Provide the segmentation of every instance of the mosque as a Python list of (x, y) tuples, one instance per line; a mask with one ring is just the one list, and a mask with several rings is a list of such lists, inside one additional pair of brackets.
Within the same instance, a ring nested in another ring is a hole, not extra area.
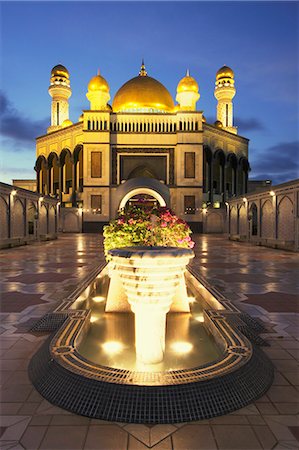
[(217, 101), (216, 123), (208, 124), (202, 111), (197, 109), (197, 103), (200, 97), (198, 82), (188, 73), (178, 82), (175, 102), (172, 96), (165, 86), (148, 74), (143, 61), (139, 74), (122, 85), (110, 105), (110, 89), (107, 80), (99, 73), (90, 80), (86, 96), (90, 103), (90, 109), (84, 110), (76, 124), (69, 121), (69, 99), (72, 94), (69, 71), (62, 65), (56, 65), (51, 72), (49, 93), (52, 98), (51, 111), (51, 123), (46, 134), (37, 138), (36, 153), (37, 191), (43, 195), (59, 198), (61, 211), (75, 211), (81, 214), (82, 232), (95, 232), (116, 215), (118, 210), (141, 201), (170, 207), (197, 232), (203, 232), (204, 216), (207, 210), (224, 211), (226, 202), (231, 198), (246, 193), (249, 167), (248, 158), (248, 139), (239, 136), (233, 122), (233, 101), (236, 91), (233, 70), (225, 65), (216, 72), (215, 93)]

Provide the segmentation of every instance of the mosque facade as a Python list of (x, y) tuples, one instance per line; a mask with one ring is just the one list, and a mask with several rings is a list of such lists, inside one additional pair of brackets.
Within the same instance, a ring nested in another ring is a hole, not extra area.
[(143, 62), (139, 74), (121, 86), (110, 105), (110, 88), (105, 78), (99, 73), (90, 80), (86, 96), (90, 103), (90, 109), (84, 110), (76, 124), (69, 121), (69, 99), (72, 93), (69, 72), (63, 65), (56, 65), (51, 72), (49, 93), (52, 98), (51, 107), (51, 123), (46, 134), (36, 139), (36, 154), (37, 192), (59, 199), (61, 210), (75, 212), (81, 216), (82, 231), (99, 231), (103, 225), (116, 216), (118, 210), (132, 204), (138, 204), (140, 201), (170, 207), (197, 232), (202, 232), (207, 210), (225, 211), (226, 204), (231, 198), (246, 194), (249, 168), (248, 155), (248, 139), (238, 135), (233, 120), (233, 101), (236, 91), (233, 70), (226, 66), (217, 71), (214, 94), (217, 100), (216, 123), (208, 124), (202, 111), (196, 108), (200, 97), (198, 83), (188, 72), (178, 83), (175, 102), (166, 87), (157, 80), (149, 76)]

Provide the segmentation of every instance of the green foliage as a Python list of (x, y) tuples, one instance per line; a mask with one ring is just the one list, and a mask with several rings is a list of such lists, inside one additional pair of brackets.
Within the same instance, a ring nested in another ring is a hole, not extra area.
[(104, 227), (104, 247), (106, 259), (109, 259), (108, 252), (110, 249), (133, 246), (165, 246), (189, 248), (194, 248), (194, 243), (190, 238), (191, 231), (186, 222), (178, 218), (169, 208), (142, 206), (132, 206), (121, 212), (117, 218)]

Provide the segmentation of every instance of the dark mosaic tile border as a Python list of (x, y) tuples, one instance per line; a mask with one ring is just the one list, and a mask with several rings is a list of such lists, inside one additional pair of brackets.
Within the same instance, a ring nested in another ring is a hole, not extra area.
[[(53, 331), (55, 321), (58, 329), (33, 357), (29, 365), (29, 376), (36, 389), (51, 403), (77, 414), (109, 421), (150, 424), (188, 422), (222, 415), (244, 407), (265, 393), (273, 382), (273, 366), (267, 357), (243, 335), (260, 344), (264, 344), (257, 334), (265, 329), (261, 324), (247, 314), (242, 313), (227, 299), (192, 270), (192, 275), (202, 283), (225, 309), (205, 311), (205, 320), (210, 331), (217, 336), (223, 351), (223, 357), (209, 365), (187, 370), (171, 371), (166, 374), (135, 373), (128, 371), (90, 364), (76, 351), (76, 341), (86, 332), (91, 312), (68, 309), (76, 298), (92, 281), (95, 276), (101, 271), (102, 267), (93, 270), (76, 291), (76, 296), (69, 296), (44, 322), (49, 324), (49, 331)], [(60, 318), (54, 319), (55, 314)]]

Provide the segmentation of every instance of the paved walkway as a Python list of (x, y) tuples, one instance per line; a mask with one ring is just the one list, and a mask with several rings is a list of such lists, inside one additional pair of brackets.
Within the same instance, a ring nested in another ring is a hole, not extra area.
[(1, 311), (1, 424), (0, 429), (1, 449), (64, 449), (139, 450), (151, 448), (156, 450), (261, 449), (299, 449), (299, 429), (297, 417), (299, 406), (298, 354), (299, 350), (298, 304), (295, 293), (299, 291), (296, 286), (299, 257), (292, 253), (252, 246), (244, 243), (233, 243), (219, 236), (196, 236), (196, 258), (193, 262), (205, 277), (243, 310), (264, 320), (268, 332), (262, 335), (272, 346), (264, 349), (276, 367), (274, 383), (267, 394), (253, 404), (232, 414), (204, 421), (185, 424), (147, 426), (143, 425), (117, 424), (77, 416), (51, 405), (36, 392), (27, 376), (28, 361), (46, 337), (29, 333), (30, 326), (40, 317), (50, 310), (74, 289), (79, 279), (85, 277), (96, 261), (103, 261), (100, 236), (93, 235), (63, 235), (60, 240), (0, 251), (0, 266), (2, 282)]

